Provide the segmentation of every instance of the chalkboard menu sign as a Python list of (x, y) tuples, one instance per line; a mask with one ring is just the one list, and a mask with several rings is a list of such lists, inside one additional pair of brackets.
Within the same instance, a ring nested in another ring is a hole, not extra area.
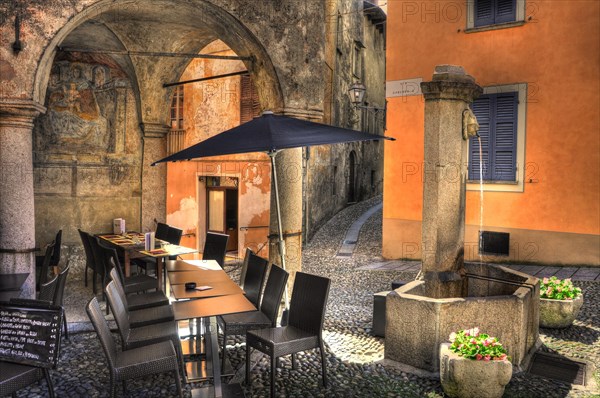
[(0, 360), (9, 362), (13, 362), (47, 368), (56, 368), (60, 347), (62, 316), (62, 310), (60, 306), (39, 305), (32, 304), (27, 306), (10, 303), (0, 303)]

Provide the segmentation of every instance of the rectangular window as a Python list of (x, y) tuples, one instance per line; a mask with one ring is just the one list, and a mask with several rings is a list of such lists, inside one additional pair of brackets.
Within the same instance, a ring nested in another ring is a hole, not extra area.
[(260, 114), (260, 105), (257, 91), (250, 76), (251, 75), (241, 75), (240, 88), (240, 124), (251, 120)]
[(477, 27), (512, 22), (516, 21), (517, 14), (516, 10), (517, 6), (517, 0), (474, 0), (474, 26)]
[[(472, 108), (480, 126), (479, 132), (481, 139), (481, 156), (483, 163), (483, 181), (497, 181), (516, 182), (517, 133), (518, 117), (518, 92), (505, 92), (505, 93), (489, 94), (483, 95), (472, 104)], [(478, 181), (480, 177), (480, 154), (479, 143), (477, 139), (470, 139), (469, 144), (469, 180)]]
[(183, 86), (181, 85), (175, 87), (173, 94), (171, 108), (171, 129), (183, 129), (184, 118), (183, 117), (184, 114), (183, 109), (183, 102), (184, 98), (183, 93)]

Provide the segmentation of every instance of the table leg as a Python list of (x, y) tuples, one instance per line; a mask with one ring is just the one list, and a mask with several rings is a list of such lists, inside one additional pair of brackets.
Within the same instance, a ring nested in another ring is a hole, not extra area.
[(125, 277), (129, 277), (131, 274), (130, 258), (128, 250), (124, 250), (124, 261)]
[(204, 332), (206, 355), (206, 360), (212, 364), (213, 387), (204, 387), (199, 389), (195, 389), (191, 391), (193, 398), (200, 397), (208, 397), (223, 398), (223, 388), (221, 378), (221, 372), (219, 356), (219, 349), (217, 335), (217, 321), (215, 316), (204, 319), (205, 334)]
[(156, 257), (157, 267), (156, 275), (157, 277), (158, 289), (164, 292), (165, 291), (163, 274), (164, 266), (164, 260), (162, 257), (158, 257), (157, 259)]

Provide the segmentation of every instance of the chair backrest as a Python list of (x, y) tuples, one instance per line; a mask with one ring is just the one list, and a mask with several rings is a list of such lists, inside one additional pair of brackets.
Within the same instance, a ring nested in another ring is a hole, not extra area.
[(88, 233), (88, 239), (93, 257), (94, 265), (94, 269), (101, 275), (106, 275), (107, 271), (105, 267), (106, 261), (105, 263), (104, 253), (102, 249), (98, 240), (99, 238)]
[(245, 255), (242, 265), (239, 282), (240, 287), (243, 289), (244, 287), (244, 281), (247, 270), (248, 264), (249, 259), (251, 254), (255, 254), (250, 248), (246, 248)]
[(167, 241), (171, 244), (175, 245), (179, 245), (180, 243), (183, 231), (180, 229), (175, 227), (169, 226), (168, 225)]
[(156, 227), (155, 234), (155, 238), (168, 241), (168, 239), (169, 225), (167, 224), (158, 222)]
[(40, 272), (39, 281), (38, 280), (40, 287), (48, 281), (48, 276), (49, 268), (53, 251), (54, 250), (55, 242), (53, 241), (46, 246), (46, 249)]
[(111, 369), (114, 369), (117, 357), (117, 347), (110, 331), (110, 329), (103, 314), (96, 297), (94, 297), (89, 302), (86, 308), (87, 313), (99, 338)]
[(126, 294), (124, 288), (123, 282), (119, 279), (119, 275), (117, 271), (115, 266), (114, 265), (112, 269), (110, 272), (110, 276), (112, 280), (115, 284), (115, 288), (117, 293), (126, 307), (128, 306), (128, 303)]
[(315, 335), (320, 335), (323, 325), (326, 306), (330, 284), (330, 279), (306, 273), (297, 272), (295, 278), (290, 304), (288, 325), (295, 327)]
[(244, 290), (246, 294), (246, 298), (256, 307), (258, 308), (260, 299), (260, 293), (261, 293), (268, 265), (268, 260), (262, 258), (252, 253), (249, 257), (247, 270), (244, 282)]
[(58, 276), (58, 281), (54, 296), (53, 304), (55, 305), (62, 306), (63, 304), (64, 291), (68, 274), (70, 267), (70, 259), (66, 265), (64, 269), (62, 270)]
[(78, 229), (79, 234), (82, 242), (86, 258), (86, 267), (90, 267), (91, 269), (95, 270), (95, 263), (92, 251), (89, 240), (89, 235), (87, 232), (83, 231), (80, 229)]
[(55, 242), (54, 249), (52, 253), (50, 264), (50, 266), (58, 266), (58, 265), (60, 261), (61, 245), (62, 241), (62, 230), (59, 230), (56, 235), (54, 242)]
[(222, 268), (224, 265), (225, 257), (228, 239), (229, 239), (229, 235), (216, 233), (212, 232), (207, 232), (206, 237), (203, 253), (202, 259), (207, 260), (216, 260)]
[(54, 300), (56, 290), (58, 283), (58, 276), (56, 276), (49, 281), (40, 285), (40, 291), (38, 295), (38, 300), (46, 301), (54, 304), (53, 300)]
[(130, 326), (126, 304), (122, 301), (120, 296), (117, 291), (117, 288), (114, 281), (112, 281), (107, 284), (106, 289), (105, 288), (108, 303), (110, 306), (112, 311), (120, 333), (122, 339), (122, 343), (125, 345), (130, 332)]
[(272, 327), (276, 327), (276, 324), (282, 297), (286, 286), (289, 275), (289, 273), (276, 265), (272, 265), (269, 273), (260, 307), (260, 311), (264, 313), (272, 322)]
[(105, 245), (100, 245), (100, 249), (101, 249), (103, 253), (104, 263), (105, 269), (110, 272), (114, 269), (117, 273), (119, 278), (122, 285), (125, 283), (125, 278), (116, 249), (104, 246)]

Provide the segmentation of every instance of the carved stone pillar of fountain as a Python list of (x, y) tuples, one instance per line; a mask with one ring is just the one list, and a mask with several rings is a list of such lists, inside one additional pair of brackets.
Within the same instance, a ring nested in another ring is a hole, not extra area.
[(482, 88), (476, 84), (474, 78), (467, 74), (461, 66), (440, 65), (435, 68), (432, 81), (420, 83), (425, 100), (425, 114), (424, 183), (422, 233), (422, 268), (421, 277), (425, 282), (427, 296), (434, 298), (461, 297), (466, 296), (466, 281), (464, 277), (464, 245), (465, 199), (467, 172), (467, 159), (468, 141), (463, 139), (462, 126), (463, 113), (470, 103), (482, 93)]

